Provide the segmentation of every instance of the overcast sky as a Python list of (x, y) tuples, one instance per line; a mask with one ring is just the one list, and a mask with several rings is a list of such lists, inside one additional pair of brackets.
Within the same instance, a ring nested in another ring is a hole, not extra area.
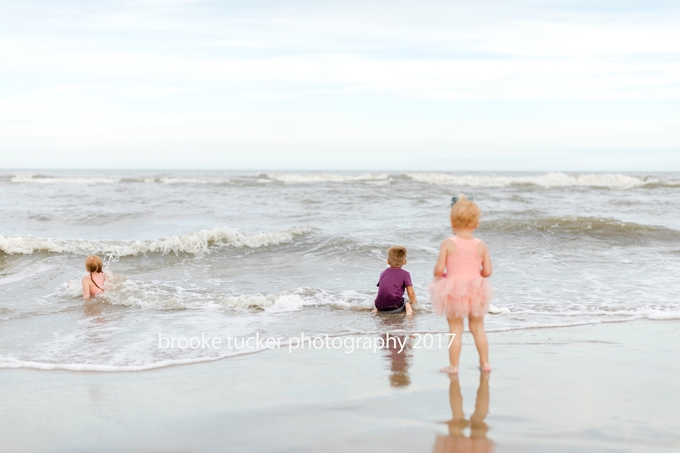
[(680, 1), (424, 1), (184, 1), (180, 0), (98, 1), (14, 1), (0, 1), (0, 168), (199, 168), (299, 170), (489, 170), (628, 171), (680, 170)]

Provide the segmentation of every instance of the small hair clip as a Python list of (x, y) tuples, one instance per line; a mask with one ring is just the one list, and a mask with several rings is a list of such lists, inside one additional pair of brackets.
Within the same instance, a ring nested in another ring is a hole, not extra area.
[[(458, 201), (459, 197), (457, 196), (453, 196), (451, 200), (451, 206), (452, 206)], [(465, 198), (471, 201), (474, 201), (474, 198), (472, 197), (468, 197), (466, 196)]]

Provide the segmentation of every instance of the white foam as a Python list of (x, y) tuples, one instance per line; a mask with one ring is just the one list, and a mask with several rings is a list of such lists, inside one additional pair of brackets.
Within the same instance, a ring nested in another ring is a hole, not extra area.
[[(175, 284), (171, 285), (158, 282), (141, 282), (112, 276), (107, 283), (107, 292), (97, 298), (109, 304), (141, 308), (151, 310), (177, 310), (214, 308), (240, 310), (260, 310), (275, 313), (298, 311), (307, 306), (336, 306), (340, 308), (353, 308), (368, 309), (372, 308), (372, 300), (370, 295), (344, 291), (340, 293), (332, 293), (324, 290), (304, 287), (278, 293), (264, 294), (259, 293), (249, 294), (223, 294), (218, 292), (206, 293), (204, 289), (183, 288)], [(65, 296), (81, 295), (77, 286), (79, 281), (73, 280), (61, 288)]]
[(149, 184), (157, 183), (166, 184), (224, 184), (229, 182), (229, 179), (209, 178), (190, 178), (168, 177), (141, 177), (137, 181)]
[[(503, 187), (515, 185), (534, 185), (544, 187), (559, 187), (584, 186), (618, 188), (630, 188), (660, 182), (653, 178), (643, 178), (620, 174), (586, 174), (576, 175), (555, 172), (540, 175), (530, 176), (469, 175), (438, 173), (414, 173), (405, 175), (413, 180), (433, 185), (447, 185), (477, 187)], [(222, 178), (194, 178), (159, 176), (124, 178), (101, 178), (57, 177), (28, 174), (17, 174), (10, 179), (15, 183), (56, 184), (113, 184), (123, 181), (144, 183), (217, 185), (229, 183), (232, 179)], [(271, 173), (255, 180), (259, 183), (266, 184), (276, 181), (287, 183), (334, 183), (360, 181), (373, 185), (387, 185), (393, 182), (390, 175), (382, 173), (371, 173), (350, 175), (329, 173), (290, 174), (286, 173)], [(675, 182), (667, 184), (673, 186)]]
[(366, 181), (367, 186), (368, 185), (379, 186), (386, 186), (391, 184), (395, 182), (394, 181), (390, 176), (386, 179)]
[[(680, 319), (680, 311), (666, 310), (660, 310), (656, 308), (641, 307), (633, 310), (620, 310), (596, 308), (591, 309), (552, 311), (547, 310), (515, 309), (511, 310), (506, 307), (501, 308), (496, 308), (496, 310), (503, 310), (495, 313), (500, 312), (513, 315), (538, 315), (560, 317), (576, 317), (589, 316), (606, 317), (610, 316), (617, 317), (627, 317), (631, 319), (638, 319), (645, 318), (654, 320), (675, 319)], [(490, 313), (493, 313), (490, 309)]]
[[(19, 174), (11, 177), (11, 182), (19, 183), (56, 184), (114, 184), (123, 181), (123, 179), (117, 178), (92, 178), (70, 177), (57, 177), (28, 174)], [(125, 181), (150, 184), (154, 183), (169, 184), (221, 184), (228, 183), (230, 179), (210, 178), (193, 178), (171, 177), (157, 177), (151, 176), (149, 177), (129, 178)]]
[(525, 176), (519, 177), (484, 175), (457, 175), (438, 173), (419, 173), (406, 175), (416, 181), (434, 185), (449, 185), (479, 187), (502, 187), (514, 185), (534, 185), (544, 187), (567, 187), (586, 186), (616, 188), (627, 188), (638, 187), (653, 181), (627, 175), (617, 174), (595, 174), (569, 175), (562, 173), (551, 173), (535, 176)]
[(159, 184), (222, 184), (229, 183), (230, 179), (220, 178), (198, 178), (166, 177), (158, 176), (123, 178), (91, 178), (69, 177), (57, 177), (27, 174), (20, 174), (12, 177), (10, 182), (19, 183), (56, 184), (113, 184), (122, 182), (126, 182), (152, 184), (158, 183)]
[(647, 310), (646, 317), (651, 320), (669, 320), (680, 319), (680, 312), (674, 312), (655, 310)]
[(79, 178), (69, 177), (65, 178), (59, 177), (47, 177), (35, 175), (27, 175), (16, 175), (11, 178), (11, 182), (18, 183), (27, 183), (50, 184), (111, 184), (119, 182), (119, 179), (107, 178)]
[(45, 362), (24, 361), (11, 358), (0, 358), (0, 369), (14, 369), (25, 368), (48, 371), (58, 370), (75, 371), (110, 372), (117, 372), (144, 371), (172, 366), (183, 365), (214, 361), (236, 356), (261, 352), (267, 349), (250, 349), (248, 350), (243, 350), (217, 356), (175, 360), (165, 360), (144, 365), (124, 366), (97, 364), (43, 363)]
[(292, 242), (296, 236), (307, 234), (312, 231), (313, 227), (295, 227), (280, 231), (253, 233), (240, 233), (235, 229), (219, 227), (209, 230), (205, 229), (179, 236), (171, 236), (154, 240), (124, 241), (104, 241), (55, 239), (29, 236), (8, 236), (0, 235), (0, 250), (8, 254), (32, 254), (38, 252), (69, 253), (76, 254), (89, 254), (93, 253), (117, 256), (132, 256), (147, 253), (187, 253), (194, 254), (208, 252), (211, 247), (222, 247), (227, 246), (239, 248), (245, 247), (258, 248)]
[(278, 297), (274, 299), (273, 303), (265, 307), (265, 311), (272, 312), (284, 312), (297, 311), (302, 310), (305, 305), (311, 305), (314, 303), (309, 301), (305, 301), (303, 298), (296, 294), (286, 294)]
[(506, 314), (510, 313), (510, 312), (509, 308), (505, 307), (497, 307), (491, 304), (489, 308), (489, 313), (492, 314)]
[(390, 175), (386, 174), (372, 174), (350, 175), (344, 175), (324, 173), (320, 173), (318, 174), (267, 174), (267, 177), (274, 180), (287, 183), (313, 183), (336, 182), (363, 181), (387, 181)]

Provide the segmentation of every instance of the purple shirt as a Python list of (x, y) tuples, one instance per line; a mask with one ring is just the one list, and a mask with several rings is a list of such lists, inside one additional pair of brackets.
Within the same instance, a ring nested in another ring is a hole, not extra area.
[(377, 285), (379, 288), (375, 303), (375, 307), (381, 311), (397, 309), (404, 304), (404, 300), (403, 296), (405, 288), (412, 285), (410, 273), (400, 268), (395, 268), (391, 267), (386, 269), (381, 273), (379, 281)]

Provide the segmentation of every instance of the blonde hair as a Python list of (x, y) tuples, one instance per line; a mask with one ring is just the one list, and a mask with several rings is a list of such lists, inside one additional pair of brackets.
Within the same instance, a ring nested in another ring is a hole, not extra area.
[(407, 251), (405, 247), (401, 246), (392, 246), (388, 251), (388, 257), (391, 266), (399, 267), (403, 266), (407, 255)]
[(477, 228), (481, 216), (481, 212), (477, 204), (465, 197), (465, 195), (461, 194), (451, 208), (450, 216), (451, 220), (451, 224), (453, 228)]
[(87, 271), (91, 273), (102, 273), (103, 264), (102, 259), (96, 255), (91, 255), (86, 258), (85, 262)]

